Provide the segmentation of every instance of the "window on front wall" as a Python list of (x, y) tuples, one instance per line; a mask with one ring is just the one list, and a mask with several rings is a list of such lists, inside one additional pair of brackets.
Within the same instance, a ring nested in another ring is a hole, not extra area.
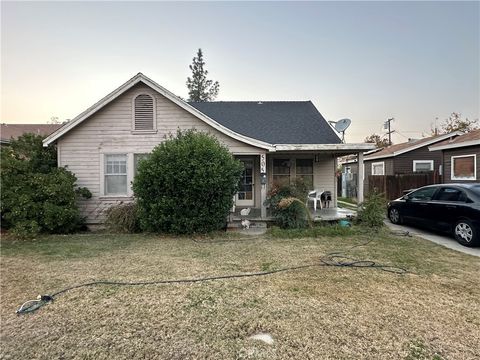
[(371, 171), (372, 175), (383, 175), (385, 174), (384, 167), (384, 162), (374, 162), (376, 163), (372, 163)]
[(290, 182), (290, 169), (291, 163), (289, 159), (273, 159), (273, 170), (272, 175), (273, 179), (273, 183), (280, 186), (284, 185), (288, 185)]
[(296, 159), (296, 178), (298, 179), (302, 179), (303, 183), (309, 188), (313, 188), (313, 159)]
[(453, 156), (451, 158), (451, 180), (476, 180), (476, 154), (471, 155)]
[(150, 154), (146, 153), (142, 153), (138, 154), (134, 154), (134, 175), (135, 177), (138, 171), (138, 166), (140, 161), (148, 158)]
[(155, 120), (154, 111), (154, 98), (147, 94), (141, 94), (136, 96), (134, 100), (134, 131), (151, 131), (155, 129), (155, 125), (154, 120)]
[(432, 160), (414, 160), (413, 163), (413, 171), (416, 172), (424, 172), (433, 171), (434, 169), (434, 161)]
[(109, 155), (105, 155), (105, 168), (104, 173), (105, 179), (104, 184), (105, 188), (104, 191), (105, 195), (127, 195), (127, 154), (111, 154)]

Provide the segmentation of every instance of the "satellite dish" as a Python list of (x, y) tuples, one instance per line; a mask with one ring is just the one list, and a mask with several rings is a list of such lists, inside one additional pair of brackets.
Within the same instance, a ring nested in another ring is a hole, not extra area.
[(347, 118), (345, 118), (334, 122), (336, 121), (329, 121), (329, 122), (334, 128), (337, 132), (342, 133), (342, 142), (344, 142), (344, 137), (346, 129), (350, 126), (351, 122), (351, 120)]

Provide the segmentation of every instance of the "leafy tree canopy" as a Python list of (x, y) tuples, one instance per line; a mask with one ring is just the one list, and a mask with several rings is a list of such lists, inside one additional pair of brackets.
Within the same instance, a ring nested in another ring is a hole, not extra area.
[(455, 112), (451, 112), (453, 113), (438, 126), (440, 127), (432, 126), (431, 129), (431, 135), (450, 133), (456, 131), (468, 132), (479, 128), (479, 123), (478, 119), (472, 120), (467, 119), (469, 118), (462, 118), (462, 114)]
[(205, 62), (203, 58), (203, 54), (201, 49), (199, 47), (197, 54), (197, 56), (193, 58), (193, 62), (189, 67), (192, 72), (192, 77), (188, 77), (186, 84), (189, 90), (188, 94), (189, 96), (188, 101), (203, 102), (213, 101), (217, 96), (219, 92), (219, 85), (218, 81), (209, 80), (207, 79), (208, 71), (204, 68)]
[(364, 141), (366, 143), (371, 143), (375, 144), (377, 148), (381, 148), (384, 147), (389, 146), (389, 142), (388, 139), (382, 139), (380, 135), (374, 133), (374, 134), (371, 135), (366, 137)]

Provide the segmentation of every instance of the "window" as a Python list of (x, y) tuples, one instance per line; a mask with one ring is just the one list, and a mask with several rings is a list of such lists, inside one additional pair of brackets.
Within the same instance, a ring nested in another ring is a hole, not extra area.
[(154, 98), (147, 94), (140, 94), (134, 98), (134, 111), (133, 118), (134, 125), (133, 130), (142, 132), (151, 131), (155, 130), (155, 123), (154, 102)]
[(309, 188), (313, 188), (313, 159), (296, 159), (296, 178), (298, 179), (302, 179), (303, 183)]
[(372, 175), (385, 175), (384, 167), (384, 162), (374, 162), (376, 163), (372, 163), (372, 166), (371, 170)]
[(453, 156), (451, 158), (451, 180), (476, 180), (476, 154), (471, 155)]
[(140, 154), (134, 154), (134, 177), (137, 173), (138, 165), (140, 161), (148, 158), (150, 154), (146, 153), (142, 153)]
[(277, 185), (288, 185), (290, 182), (290, 164), (291, 164), (289, 159), (273, 159), (273, 170), (272, 174), (273, 178), (273, 182)]
[(105, 186), (104, 193), (106, 195), (127, 195), (127, 154), (111, 154), (109, 155), (105, 155), (105, 164), (104, 177), (105, 175), (104, 188)]
[(464, 202), (468, 201), (466, 196), (461, 190), (453, 188), (441, 188), (435, 200), (442, 201), (451, 201)]
[(438, 188), (439, 187), (428, 187), (415, 191), (408, 195), (408, 198), (414, 201), (427, 201), (431, 200), (435, 192)]
[(434, 169), (434, 161), (432, 160), (413, 160), (413, 172), (424, 172), (433, 171)]

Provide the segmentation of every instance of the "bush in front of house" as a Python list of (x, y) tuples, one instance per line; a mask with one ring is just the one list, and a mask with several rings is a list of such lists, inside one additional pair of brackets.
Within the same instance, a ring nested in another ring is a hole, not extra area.
[(123, 203), (111, 206), (106, 211), (106, 225), (108, 229), (114, 232), (127, 233), (135, 233), (140, 231), (140, 227), (138, 213), (138, 208), (136, 202), (132, 202), (128, 203)]
[(271, 209), (270, 210), (275, 219), (275, 223), (280, 227), (284, 229), (304, 228), (312, 224), (311, 223), (310, 214), (305, 204), (308, 193), (308, 189), (301, 179), (296, 179), (292, 184), (279, 186), (274, 184), (267, 195), (267, 199), (264, 204)]
[(180, 234), (205, 233), (223, 228), (232, 205), (233, 197), (237, 190), (242, 170), (241, 162), (235, 160), (227, 148), (211, 135), (193, 130), (178, 131), (176, 137), (171, 137), (156, 147), (148, 158), (139, 163), (138, 171), (133, 184), (134, 193), (137, 200), (141, 228), (147, 231)]
[(366, 198), (366, 199), (359, 207), (358, 215), (357, 219), (360, 224), (364, 226), (371, 227), (380, 227), (384, 225), (383, 221), (385, 217), (386, 211), (386, 200), (383, 194), (376, 191), (372, 191)]
[(1, 150), (1, 209), (2, 228), (8, 229), (17, 237), (32, 237), (42, 232), (47, 233), (67, 233), (72, 232), (80, 228), (83, 222), (76, 204), (77, 196), (90, 197), (91, 195), (87, 188), (76, 188), (76, 177), (69, 171), (63, 168), (57, 168), (56, 149), (51, 147), (43, 148), (42, 137), (34, 134), (25, 134)]

